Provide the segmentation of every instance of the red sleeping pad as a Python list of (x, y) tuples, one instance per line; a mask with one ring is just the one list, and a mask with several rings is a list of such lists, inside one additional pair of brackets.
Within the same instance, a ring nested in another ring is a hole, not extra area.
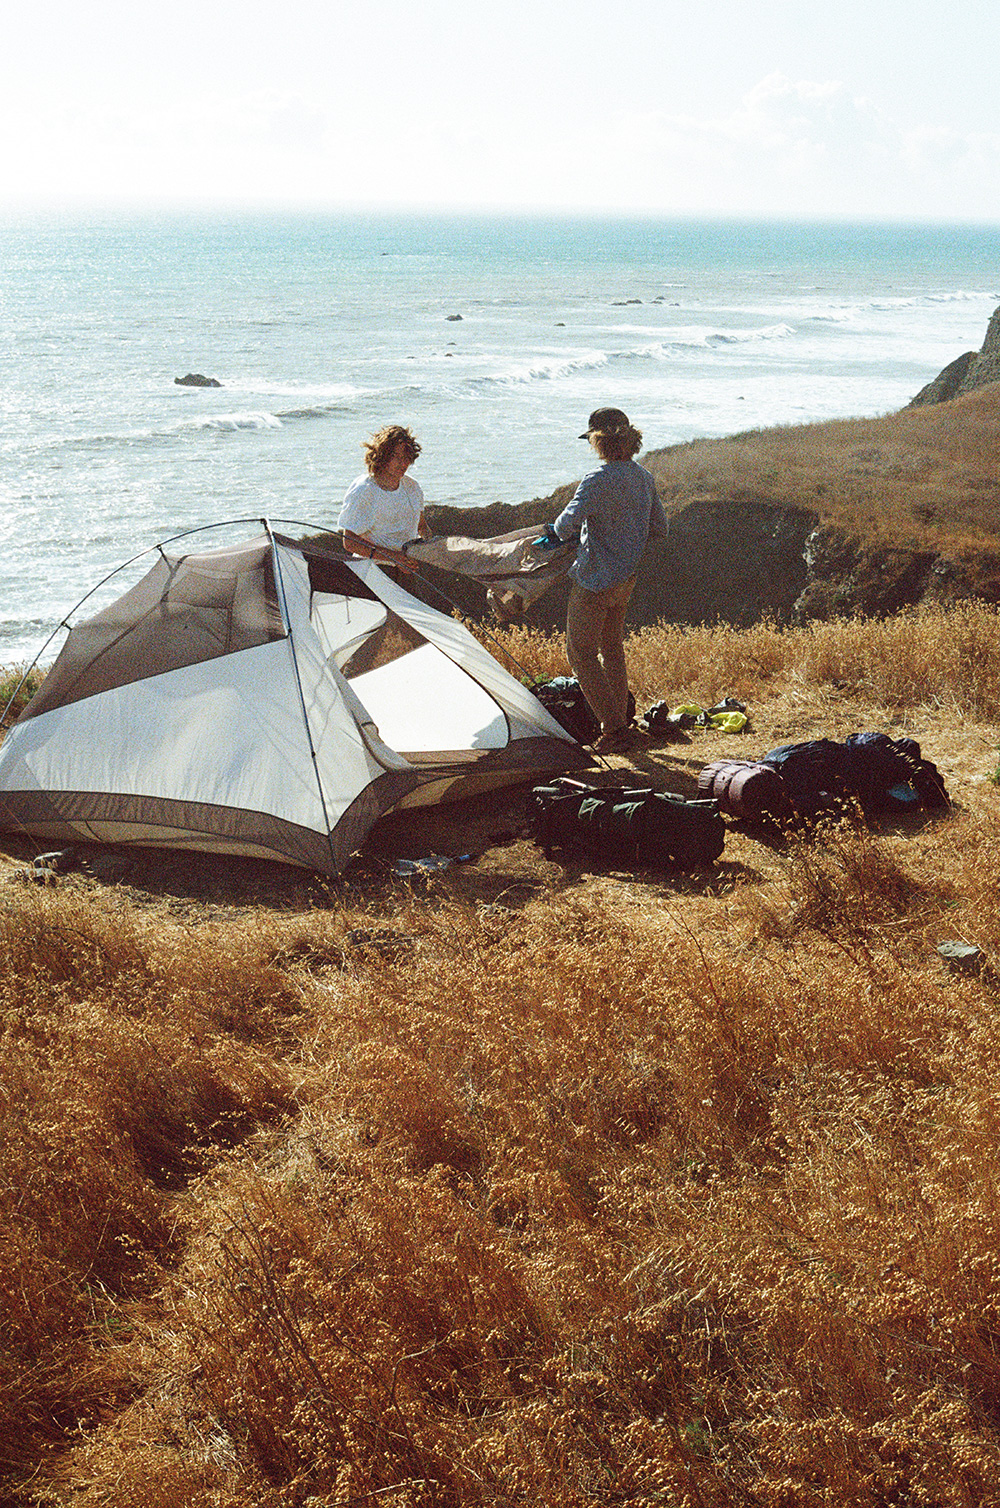
[(789, 818), (792, 814), (792, 808), (781, 776), (776, 769), (766, 764), (747, 761), (717, 761), (706, 766), (698, 776), (699, 797), (716, 799), (723, 814), (751, 821)]

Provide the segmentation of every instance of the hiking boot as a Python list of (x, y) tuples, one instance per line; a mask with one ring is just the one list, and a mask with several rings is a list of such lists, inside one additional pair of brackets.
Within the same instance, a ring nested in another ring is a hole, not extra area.
[(594, 752), (600, 754), (610, 753), (615, 754), (622, 754), (630, 752), (644, 741), (638, 729), (624, 725), (616, 729), (610, 730), (602, 734), (598, 738), (591, 746)]

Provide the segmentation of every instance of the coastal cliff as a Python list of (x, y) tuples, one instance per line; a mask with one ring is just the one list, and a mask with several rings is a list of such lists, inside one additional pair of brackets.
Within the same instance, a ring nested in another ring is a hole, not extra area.
[(949, 364), (911, 400), (911, 407), (931, 403), (945, 402), (989, 384), (1000, 382), (1000, 306), (991, 317), (981, 350), (965, 352)]
[[(782, 626), (849, 615), (883, 616), (923, 602), (973, 597), (1000, 603), (1000, 544), (992, 557), (979, 556), (977, 569), (931, 550), (864, 540), (822, 520), (818, 513), (749, 497), (705, 497), (694, 499), (670, 515), (667, 539), (651, 542), (641, 566), (628, 620), (633, 627), (660, 622), (699, 624), (721, 622), (742, 628), (765, 619)], [(483, 525), (483, 510), (429, 509), (428, 516), (436, 533), (446, 522), (445, 532), (483, 538), (496, 531)], [(463, 611), (477, 617), (486, 615), (483, 591), (473, 581), (425, 570)], [(527, 621), (540, 627), (557, 628), (564, 622), (568, 589), (564, 584), (553, 589), (528, 612)], [(506, 529), (541, 522), (559, 510), (556, 496), (513, 507)]]
[[(782, 626), (847, 615), (883, 616), (917, 604), (973, 598), (1000, 603), (1000, 309), (966, 379), (973, 388), (946, 401), (922, 401), (889, 416), (756, 431), (650, 451), (640, 458), (654, 476), (670, 522), (667, 539), (650, 542), (628, 617), (632, 627), (657, 622), (750, 624), (767, 618)], [(487, 509), (428, 508), (434, 532), (483, 537), (552, 519), (572, 495), (575, 483), (520, 505), (495, 504)], [(484, 594), (476, 584), (441, 575), (440, 584), (466, 613), (485, 616)], [(566, 586), (545, 596), (528, 614), (528, 622), (552, 629), (564, 622)]]

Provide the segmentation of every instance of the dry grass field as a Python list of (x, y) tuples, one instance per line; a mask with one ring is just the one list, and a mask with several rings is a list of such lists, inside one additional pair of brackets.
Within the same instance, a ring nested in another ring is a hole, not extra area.
[(814, 510), (822, 520), (873, 545), (881, 542), (959, 555), (997, 550), (1000, 497), (1000, 388), (994, 383), (947, 404), (932, 404), (876, 417), (770, 428), (723, 439), (699, 440), (653, 453), (646, 459), (669, 508), (697, 496), (745, 497)]
[[(703, 874), (633, 873), (547, 858), (523, 835), (524, 793), (378, 828), (355, 865), (336, 883), (278, 866), (98, 850), (52, 888), (20, 879), (31, 845), (0, 835), (3, 1069), (0, 1079), (0, 1503), (84, 1508), (473, 1508), (478, 1505), (752, 1508), (974, 1508), (1000, 1502), (1000, 832), (996, 821), (1000, 616), (967, 605), (876, 623), (826, 623), (799, 631), (644, 629), (628, 645), (637, 703), (746, 701), (752, 726), (740, 736), (698, 731), (633, 755), (629, 767), (654, 785), (692, 794), (700, 768), (718, 756), (751, 757), (783, 742), (872, 728), (915, 737), (945, 775), (954, 810), (871, 829), (852, 821), (785, 842), (730, 827), (722, 859)], [(507, 647), (536, 674), (565, 671), (561, 641), (510, 629)], [(391, 858), (433, 852), (474, 855), (419, 885), (393, 876)], [(951, 973), (935, 949), (949, 938), (977, 944), (986, 962), (978, 973)]]

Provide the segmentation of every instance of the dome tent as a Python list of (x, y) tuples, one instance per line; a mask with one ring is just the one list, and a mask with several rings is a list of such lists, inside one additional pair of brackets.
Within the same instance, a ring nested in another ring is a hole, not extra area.
[(74, 626), (44, 682), (0, 744), (0, 826), (53, 842), (101, 842), (187, 849), (279, 860), (330, 873), (342, 870), (373, 824), (391, 809), (450, 801), (592, 762), (526, 687), (504, 670), (463, 625), (413, 597), (370, 561), (279, 535), (264, 521), (264, 532), (233, 546), (195, 553), (181, 549), (187, 535), (157, 547), (155, 563), (141, 580), (110, 606)]

